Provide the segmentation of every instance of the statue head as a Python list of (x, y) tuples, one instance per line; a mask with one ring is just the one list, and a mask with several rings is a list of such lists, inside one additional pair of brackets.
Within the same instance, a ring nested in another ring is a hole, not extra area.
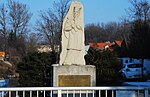
[(81, 0), (74, 0), (72, 1), (78, 2)]

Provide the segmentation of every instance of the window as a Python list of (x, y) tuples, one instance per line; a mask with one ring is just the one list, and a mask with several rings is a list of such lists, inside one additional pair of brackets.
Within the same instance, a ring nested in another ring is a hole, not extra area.
[(142, 64), (131, 64), (127, 66), (130, 68), (141, 68), (142, 66)]

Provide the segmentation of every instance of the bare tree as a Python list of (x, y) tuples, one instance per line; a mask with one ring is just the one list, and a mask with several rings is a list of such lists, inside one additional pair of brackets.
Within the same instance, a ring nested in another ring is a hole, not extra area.
[(7, 12), (8, 12), (4, 4), (3, 3), (0, 7), (0, 38), (1, 36), (0, 40), (1, 44), (0, 42), (1, 48), (1, 49), (5, 51), (6, 49), (7, 42), (7, 38), (8, 32), (6, 28), (7, 24), (6, 22), (7, 16)]
[(32, 15), (29, 11), (26, 5), (21, 3), (10, 0), (8, 1), (9, 13), (9, 17), (10, 25), (12, 33), (14, 33), (15, 37), (20, 37), (26, 33), (27, 33), (28, 29), (28, 24), (30, 19)]
[(36, 28), (40, 33), (41, 36), (47, 40), (48, 40), (48, 42), (51, 46), (53, 51), (55, 51), (54, 46), (54, 45), (58, 44), (56, 45), (60, 45), (61, 34), (60, 31), (61, 33), (63, 19), (65, 16), (68, 10), (69, 6), (69, 1), (71, 0), (60, 0), (56, 2), (54, 2), (53, 7), (53, 9), (49, 9), (48, 11), (41, 11), (40, 14), (40, 19), (37, 20), (37, 23)]
[(70, 3), (71, 0), (59, 0), (58, 2), (54, 2), (54, 6), (53, 4), (54, 8), (54, 12), (55, 10), (58, 17), (61, 22), (61, 26), (63, 21), (63, 20), (68, 10)]
[(86, 44), (88, 44), (90, 42), (95, 42), (93, 43), (100, 42), (104, 42), (108, 41), (113, 42), (115, 40), (124, 40), (125, 38), (128, 39), (129, 32), (129, 28), (130, 28), (129, 24), (124, 22), (122, 23), (113, 22), (109, 22), (105, 24), (101, 23), (103, 24), (89, 24), (85, 26), (85, 32), (86, 40)]
[(32, 14), (30, 13), (28, 8), (26, 4), (22, 4), (22, 3), (11, 0), (8, 0), (9, 15), (8, 20), (9, 18), (9, 32), (10, 30), (9, 39), (9, 46), (12, 48), (17, 50), (19, 54), (19, 55), (23, 55), (25, 52), (25, 35), (27, 34), (29, 26), (28, 26), (30, 18), (31, 18)]
[(87, 45), (89, 42), (94, 42), (95, 43), (105, 41), (103, 39), (103, 35), (101, 26), (94, 24), (89, 24), (85, 26), (85, 40)]
[(27, 52), (33, 52), (37, 51), (37, 47), (39, 39), (39, 35), (38, 37), (37, 33), (31, 33), (29, 34), (28, 35), (28, 36), (26, 40), (27, 40), (26, 49), (27, 47)]
[(150, 2), (147, 0), (130, 0), (130, 2), (132, 5), (133, 6), (129, 8), (129, 13), (127, 14), (131, 15), (129, 16), (135, 20), (145, 20), (143, 21), (147, 20), (145, 21), (149, 20), (150, 16)]
[(47, 42), (52, 45), (52, 49), (55, 49), (53, 47), (55, 43), (56, 45), (56, 39), (57, 41), (56, 36), (56, 35), (59, 31), (60, 27), (60, 22), (55, 14), (53, 14), (53, 12), (49, 10), (50, 11), (42, 12), (40, 14), (40, 19), (41, 17), (40, 21), (37, 21), (37, 28), (36, 28), (40, 33), (39, 34), (44, 38), (49, 41)]

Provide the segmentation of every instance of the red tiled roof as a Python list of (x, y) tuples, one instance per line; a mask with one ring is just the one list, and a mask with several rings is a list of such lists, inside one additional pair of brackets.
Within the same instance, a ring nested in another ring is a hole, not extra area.
[(5, 57), (5, 52), (0, 52), (0, 57)]
[(98, 43), (98, 48), (100, 49), (104, 49), (106, 45), (105, 43)]
[(106, 46), (110, 46), (108, 47), (112, 46), (112, 43), (90, 43), (88, 44), (92, 47), (98, 48), (103, 50), (103, 48), (104, 50)]
[(89, 43), (90, 47), (97, 47), (97, 43)]
[(101, 49), (105, 49), (106, 46), (110, 46), (108, 47), (112, 46), (112, 43), (98, 43), (98, 48)]
[(115, 39), (115, 43), (119, 46), (121, 47), (122, 41), (116, 40)]

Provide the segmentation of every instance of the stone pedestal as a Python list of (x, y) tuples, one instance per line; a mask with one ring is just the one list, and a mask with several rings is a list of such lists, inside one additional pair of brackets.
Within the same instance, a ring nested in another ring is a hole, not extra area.
[(80, 66), (73, 65), (65, 66), (53, 65), (53, 86), (56, 87), (86, 87), (86, 86), (88, 87), (92, 87), (96, 85), (96, 71), (95, 66), (91, 65), (78, 65)]

